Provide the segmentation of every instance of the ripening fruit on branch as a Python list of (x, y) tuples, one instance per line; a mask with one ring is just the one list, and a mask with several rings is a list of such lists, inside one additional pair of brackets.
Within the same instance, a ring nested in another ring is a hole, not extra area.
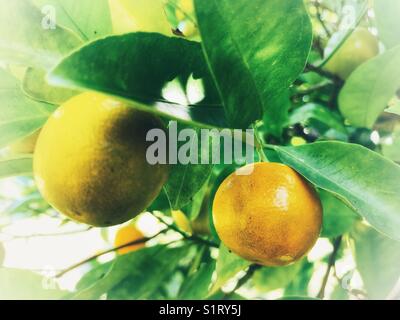
[[(357, 28), (343, 44), (327, 63), (324, 68), (328, 71), (338, 76), (344, 80), (346, 80), (355, 69), (363, 63), (379, 54), (379, 44), (377, 38), (365, 28)], [(325, 51), (325, 55), (328, 56), (338, 44), (340, 36), (339, 34), (335, 34), (330, 40)]]
[(192, 234), (193, 232), (191, 225), (191, 223), (187, 216), (180, 210), (172, 210), (171, 213), (172, 219), (173, 217), (174, 222), (178, 228), (188, 234)]
[(72, 98), (55, 111), (41, 131), (34, 154), (34, 176), (39, 189), (45, 199), (60, 212), (74, 220), (94, 226), (108, 226), (120, 224), (131, 219), (146, 209), (159, 193), (168, 176), (169, 168), (165, 165), (150, 165), (146, 159), (146, 151), (150, 142), (146, 142), (147, 131), (154, 128), (166, 130), (160, 119), (152, 114), (139, 111), (116, 99), (97, 93), (87, 92)]
[[(145, 238), (145, 237), (142, 232), (132, 225), (128, 225), (123, 227), (118, 230), (115, 237), (114, 244), (115, 247), (119, 247), (139, 240)], [(136, 251), (146, 246), (144, 242), (143, 243), (139, 243), (137, 244), (131, 245), (118, 249), (117, 252), (119, 254), (125, 254)]]
[(218, 189), (213, 202), (213, 217), (216, 230), (222, 242), (231, 250), (243, 258), (256, 263), (267, 266), (276, 266), (287, 265), (300, 259), (312, 248), (319, 236), (322, 222), (322, 209), (320, 201), (315, 191), (301, 176), (288, 166), (276, 163), (255, 163), (253, 172), (249, 175), (240, 175), (234, 173), (224, 180)]

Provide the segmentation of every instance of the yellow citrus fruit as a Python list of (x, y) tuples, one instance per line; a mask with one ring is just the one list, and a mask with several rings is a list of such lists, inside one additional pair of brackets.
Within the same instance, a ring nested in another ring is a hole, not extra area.
[[(344, 80), (348, 78), (351, 73), (361, 64), (374, 57), (379, 54), (379, 44), (377, 38), (365, 28), (357, 28), (332, 57), (325, 66), (325, 70), (337, 75)], [(338, 44), (339, 33), (332, 37), (327, 46), (326, 52), (326, 56), (328, 56)]]
[[(315, 191), (301, 176), (288, 166), (276, 163), (256, 163), (251, 174), (247, 175), (240, 175), (234, 173), (224, 180), (217, 190), (213, 204), (213, 218), (216, 230), (222, 242), (232, 251), (242, 257), (253, 262), (267, 266), (279, 266), (289, 264), (301, 258), (312, 248), (319, 236), (322, 222), (322, 209), (320, 201)], [(247, 166), (241, 169), (250, 169)]]
[(192, 234), (192, 230), (190, 221), (184, 213), (180, 210), (173, 210), (171, 213), (172, 219), (173, 217), (174, 222), (178, 227), (181, 230), (189, 234)]
[(33, 153), (35, 148), (38, 137), (40, 133), (40, 130), (38, 130), (26, 137), (14, 143), (9, 146), (9, 150), (11, 154), (29, 154)]
[[(132, 242), (145, 238), (145, 237), (142, 232), (132, 225), (128, 225), (119, 229), (116, 234), (114, 244), (115, 247), (119, 247)], [(117, 249), (117, 253), (120, 254), (125, 254), (136, 251), (146, 246), (144, 242)]]
[(113, 28), (114, 33), (121, 34), (140, 31), (147, 32), (158, 32), (169, 36), (172, 35), (171, 28), (168, 22), (167, 15), (166, 17), (163, 1), (157, 0), (109, 0), (109, 5)]
[(146, 142), (146, 135), (149, 130), (154, 128), (166, 130), (160, 119), (152, 114), (139, 111), (116, 99), (97, 93), (87, 92), (74, 97), (57, 109), (44, 126), (39, 136), (34, 155), (34, 176), (39, 189), (45, 199), (56, 209), (74, 220), (95, 226), (108, 226), (120, 224), (131, 219), (144, 210), (156, 198), (167, 178), (169, 170), (167, 165), (150, 165), (146, 159), (146, 151), (151, 142)]

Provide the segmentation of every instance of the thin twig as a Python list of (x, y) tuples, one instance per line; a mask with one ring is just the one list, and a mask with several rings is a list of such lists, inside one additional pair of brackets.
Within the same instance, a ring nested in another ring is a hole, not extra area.
[(344, 82), (339, 77), (329, 72), (318, 66), (316, 66), (310, 63), (307, 63), (305, 70), (305, 72), (314, 72), (320, 75), (333, 81), (333, 82), (342, 84)]
[(334, 241), (333, 247), (334, 245), (333, 251), (330, 256), (329, 259), (327, 270), (324, 277), (321, 288), (317, 296), (319, 299), (323, 299), (325, 295), (326, 286), (328, 281), (331, 269), (335, 266), (336, 259), (342, 240), (342, 236), (338, 236)]
[(153, 216), (155, 217), (163, 224), (169, 229), (170, 229), (178, 233), (186, 240), (201, 243), (206, 245), (210, 247), (219, 248), (218, 244), (214, 243), (214, 242), (195, 235), (190, 235), (179, 229), (179, 228), (172, 224), (170, 224), (153, 212)]
[(326, 25), (322, 18), (321, 9), (320, 3), (319, 2), (315, 2), (316, 14), (318, 20), (323, 28), (325, 32), (327, 37), (331, 37), (331, 35), (332, 35), (330, 31)]
[(134, 245), (145, 243), (148, 241), (153, 239), (165, 232), (169, 230), (168, 229), (164, 229), (159, 232), (151, 237), (146, 237), (133, 241), (129, 242), (125, 244), (108, 249), (81, 261), (65, 269), (54, 277), (58, 278), (62, 277), (62, 276), (71, 271), (81, 266), (106, 254), (114, 252), (120, 249)]

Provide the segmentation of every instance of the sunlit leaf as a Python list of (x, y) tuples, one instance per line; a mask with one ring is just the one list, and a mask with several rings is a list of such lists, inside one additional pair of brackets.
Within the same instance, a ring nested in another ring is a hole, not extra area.
[(390, 48), (400, 44), (400, 35), (398, 31), (400, 30), (400, 22), (399, 18), (400, 12), (400, 2), (397, 0), (374, 0), (374, 9), (380, 38), (387, 47)]
[[(108, 37), (94, 42), (80, 49), (64, 60), (52, 71), (49, 77), (51, 83), (61, 86), (74, 89), (89, 89), (136, 101), (135, 107), (161, 114), (187, 123), (208, 125), (222, 127), (226, 126), (223, 110), (219, 105), (219, 101), (200, 47), (198, 43), (176, 38), (171, 38), (155, 33), (139, 33)], [(206, 98), (197, 105), (191, 106), (165, 101), (162, 95), (163, 88), (175, 79), (188, 79), (191, 75), (196, 79), (202, 78), (205, 90)]]
[(34, 132), (43, 125), (49, 116), (56, 108), (52, 105), (36, 102), (29, 99), (24, 95), (17, 80), (5, 72), (0, 69), (0, 144), (0, 148), (9, 144)]
[(277, 100), (303, 70), (310, 50), (312, 34), (311, 29), (311, 24), (302, 0), (283, 1), (279, 0), (213, 0), (207, 1), (195, 0), (195, 9), (203, 46), (207, 61), (212, 72), (222, 100), (229, 123), (236, 127), (244, 128), (254, 121), (262, 118), (263, 111), (269, 108), (279, 108), (280, 106), (271, 102)]
[(360, 224), (352, 234), (354, 240), (355, 252), (355, 257), (359, 273), (360, 271), (367, 294), (370, 299), (385, 299), (395, 285), (400, 277), (400, 270), (399, 266), (400, 256), (400, 243), (384, 237), (374, 230)]
[(400, 87), (400, 46), (397, 46), (392, 49), (387, 51), (381, 55), (366, 62), (353, 72), (347, 81), (339, 96), (339, 106), (342, 113), (350, 122), (354, 126), (371, 128), (374, 124), (378, 117), (384, 110), (393, 96)]
[(400, 227), (400, 167), (376, 153), (358, 145), (339, 142), (321, 142), (297, 147), (275, 147), (282, 161), (293, 168), (318, 187), (330, 192), (343, 201), (364, 218), (376, 229), (394, 239), (400, 240), (400, 235), (398, 231)]
[(81, 41), (77, 36), (70, 31), (62, 28), (58, 26), (54, 29), (44, 28), (42, 23), (47, 17), (29, 0), (20, 0), (16, 1), (0, 0), (0, 57), (2, 60), (16, 63), (21, 63), (28, 66), (38, 66), (45, 69), (51, 68), (61, 57), (80, 45)]

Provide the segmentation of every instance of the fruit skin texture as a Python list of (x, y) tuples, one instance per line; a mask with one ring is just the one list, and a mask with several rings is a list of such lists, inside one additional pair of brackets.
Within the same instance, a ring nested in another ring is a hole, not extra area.
[[(379, 54), (379, 44), (377, 38), (373, 35), (365, 28), (357, 28), (343, 44), (339, 50), (332, 57), (325, 66), (325, 70), (337, 75), (345, 81), (355, 69), (363, 63)], [(333, 49), (338, 43), (337, 39), (338, 35), (334, 35), (327, 45), (326, 54), (327, 57)]]
[(238, 175), (234, 173), (224, 180), (218, 189), (213, 202), (213, 217), (216, 230), (222, 242), (232, 251), (247, 260), (266, 266), (280, 266), (289, 264), (301, 258), (312, 248), (319, 236), (322, 223), (322, 207), (319, 199), (315, 191), (301, 176), (288, 166), (276, 163), (255, 163), (253, 173), (249, 175)]
[(89, 92), (74, 97), (61, 106), (49, 119), (41, 131), (34, 154), (34, 176), (39, 189), (45, 199), (56, 209), (74, 220), (94, 226), (110, 226), (120, 224), (129, 220), (140, 213), (156, 198), (167, 179), (169, 170), (167, 165), (150, 165), (146, 160), (146, 150), (151, 143), (146, 141), (146, 133), (153, 128), (165, 129), (163, 123), (154, 115), (136, 110), (113, 98), (101, 94)]
[[(123, 227), (118, 230), (115, 237), (114, 246), (117, 247), (136, 241), (145, 238), (145, 237), (142, 232), (132, 225), (128, 225)], [(145, 243), (138, 243), (140, 244), (131, 245), (117, 250), (117, 253), (121, 255), (136, 251), (144, 247), (145, 247)]]

